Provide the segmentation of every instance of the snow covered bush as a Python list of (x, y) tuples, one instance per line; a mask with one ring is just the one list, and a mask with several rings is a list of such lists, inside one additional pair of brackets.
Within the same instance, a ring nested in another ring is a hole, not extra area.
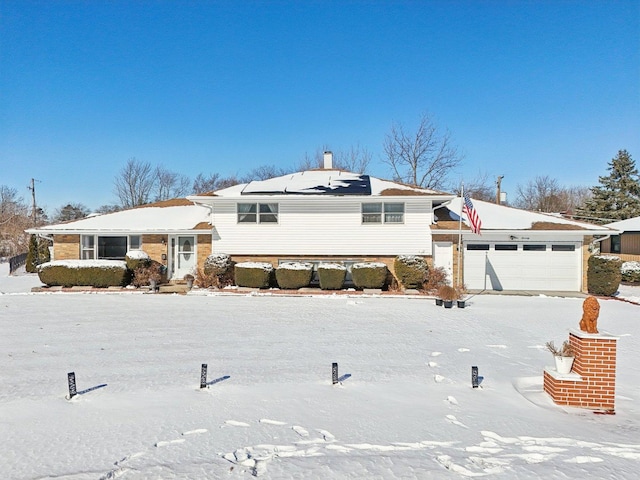
[(234, 268), (236, 285), (241, 287), (260, 288), (268, 288), (270, 285), (273, 272), (273, 267), (270, 263), (254, 262), (245, 262), (241, 263), (237, 263)]
[(92, 286), (97, 287), (124, 286), (128, 284), (130, 279), (130, 273), (126, 266), (125, 261), (113, 260), (60, 260), (56, 261), (48, 262), (38, 266), (38, 275), (41, 282), (49, 286), (62, 286), (66, 287), (77, 286)]
[(212, 254), (207, 257), (203, 265), (204, 273), (208, 275), (211, 274), (218, 276), (224, 275), (230, 270), (231, 270), (234, 264), (229, 254), (218, 253), (216, 254)]
[(595, 295), (611, 296), (616, 293), (622, 278), (621, 272), (622, 262), (620, 258), (616, 256), (604, 255), (592, 255), (588, 260), (587, 280), (589, 293)]
[(399, 255), (394, 260), (394, 269), (395, 275), (399, 283), (406, 289), (411, 289), (422, 288), (428, 274), (429, 269), (426, 261), (423, 257), (415, 255)]
[(131, 271), (135, 271), (138, 267), (142, 266), (146, 266), (150, 264), (151, 260), (150, 256), (146, 252), (142, 250), (131, 250), (126, 253), (125, 260), (127, 266)]
[(275, 273), (278, 286), (282, 289), (297, 289), (309, 286), (312, 277), (313, 269), (313, 265), (309, 263), (297, 262), (287, 262), (279, 265), (276, 269)]
[(353, 264), (351, 270), (353, 281), (356, 287), (362, 289), (367, 288), (378, 289), (384, 287), (386, 280), (388, 271), (387, 267), (384, 263), (374, 262), (369, 263), (359, 263)]
[(634, 261), (623, 262), (621, 269), (621, 273), (622, 281), (630, 283), (636, 283), (640, 282), (640, 262)]
[(202, 268), (197, 268), (195, 278), (195, 284), (201, 288), (222, 288), (234, 284), (234, 268), (235, 262), (233, 262), (230, 255), (222, 253), (210, 254), (205, 261)]
[(346, 275), (347, 270), (344, 265), (335, 263), (322, 263), (318, 265), (317, 269), (321, 290), (338, 290), (342, 289)]

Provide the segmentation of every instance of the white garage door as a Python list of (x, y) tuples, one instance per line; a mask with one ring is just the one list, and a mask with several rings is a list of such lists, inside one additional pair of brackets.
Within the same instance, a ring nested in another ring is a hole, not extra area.
[(468, 289), (507, 290), (535, 290), (580, 291), (582, 274), (581, 249), (581, 242), (474, 242), (465, 243), (464, 258), (464, 282)]

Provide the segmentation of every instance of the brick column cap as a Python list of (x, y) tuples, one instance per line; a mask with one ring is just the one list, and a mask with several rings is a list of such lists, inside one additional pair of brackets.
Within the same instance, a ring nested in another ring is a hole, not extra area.
[(621, 337), (614, 335), (607, 332), (601, 332), (597, 334), (593, 334), (577, 329), (569, 329), (570, 333), (579, 338), (588, 339), (617, 340)]

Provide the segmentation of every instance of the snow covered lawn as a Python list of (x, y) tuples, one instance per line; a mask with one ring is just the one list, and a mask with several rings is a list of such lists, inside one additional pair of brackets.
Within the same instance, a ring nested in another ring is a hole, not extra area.
[[(588, 411), (556, 407), (542, 391), (542, 369), (553, 362), (543, 343), (567, 339), (569, 328), (578, 328), (582, 299), (541, 297), (477, 296), (463, 309), (446, 310), (423, 298), (162, 295), (57, 293), (47, 294), (0, 294), (0, 470), (4, 479), (190, 479), (213, 478), (334, 479), (458, 478), (480, 476), (508, 479), (635, 478), (640, 467), (640, 306), (615, 300), (601, 301), (600, 330), (619, 335), (616, 415), (596, 415)], [(75, 371), (78, 391), (104, 386), (67, 400), (67, 372)], [(0, 292), (14, 291), (17, 277), (0, 276)], [(208, 363), (209, 389), (199, 390), (201, 363)], [(482, 388), (471, 389), (471, 365), (478, 365)], [(338, 362), (342, 384), (331, 385), (331, 362)]]

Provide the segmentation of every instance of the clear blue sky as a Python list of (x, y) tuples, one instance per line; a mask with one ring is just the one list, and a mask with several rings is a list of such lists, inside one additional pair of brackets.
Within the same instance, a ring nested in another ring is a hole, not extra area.
[(372, 151), (374, 162), (369, 174), (388, 178), (392, 175), (380, 162), (383, 140), (393, 121), (415, 126), (421, 113), (429, 111), (440, 126), (448, 128), (465, 156), (465, 166), (457, 175), (467, 180), (484, 171), (492, 178), (504, 174), (502, 187), (513, 201), (517, 187), (539, 175), (553, 176), (563, 185), (594, 186), (619, 149), (627, 149), (640, 166), (640, 1), (292, 1), (48, 1), (0, 0), (0, 184), (15, 188), (29, 202), (28, 182), (35, 177), (38, 202), (50, 212), (70, 201), (93, 207), (116, 202), (112, 181), (129, 157), (134, 157), (193, 177), (199, 173), (243, 174), (260, 165), (291, 166), (324, 145), (339, 151), (358, 144)]

